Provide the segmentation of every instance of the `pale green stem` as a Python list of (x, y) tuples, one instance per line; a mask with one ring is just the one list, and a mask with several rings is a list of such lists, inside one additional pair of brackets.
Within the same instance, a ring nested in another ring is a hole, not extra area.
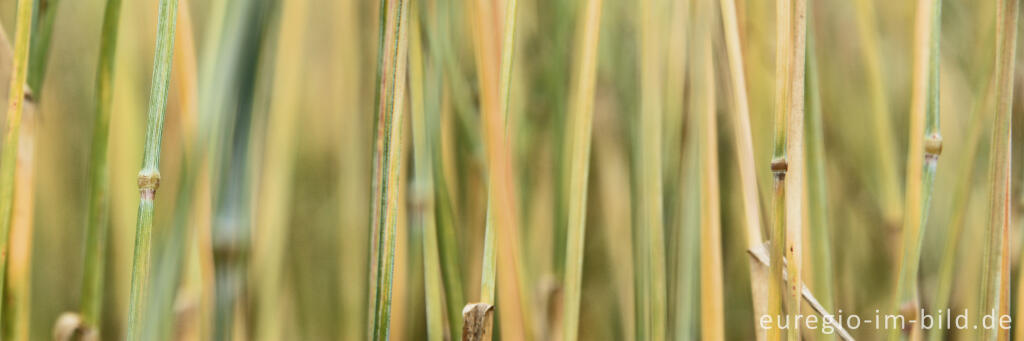
[(110, 118), (113, 94), (113, 84), (118, 30), (121, 5), (121, 0), (107, 0), (101, 37), (99, 62), (95, 83), (95, 88), (97, 101), (91, 149), (90, 172), (90, 192), (88, 218), (85, 236), (85, 254), (80, 307), (84, 322), (92, 328), (98, 329), (102, 309), (107, 235), (109, 230), (109, 169), (107, 155)]
[(142, 167), (138, 176), (140, 195), (131, 279), (128, 330), (128, 340), (141, 340), (143, 314), (146, 310), (142, 306), (147, 296), (150, 268), (151, 235), (153, 222), (154, 199), (160, 180), (159, 166), (160, 152), (172, 60), (177, 12), (177, 0), (161, 0), (159, 4), (156, 45), (146, 133), (146, 139)]

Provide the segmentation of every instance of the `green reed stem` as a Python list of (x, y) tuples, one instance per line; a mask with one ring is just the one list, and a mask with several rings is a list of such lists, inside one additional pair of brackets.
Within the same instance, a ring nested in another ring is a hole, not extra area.
[(142, 167), (138, 176), (140, 195), (131, 279), (128, 330), (128, 340), (141, 340), (143, 314), (146, 310), (142, 306), (147, 294), (149, 280), (151, 239), (155, 195), (160, 182), (159, 164), (161, 144), (172, 60), (177, 12), (177, 0), (161, 0), (159, 4), (158, 23), (152, 82), (148, 112), (148, 121)]
[(85, 238), (85, 251), (80, 308), (84, 322), (92, 328), (98, 328), (102, 309), (104, 281), (106, 244), (109, 227), (109, 169), (107, 155), (110, 117), (113, 94), (113, 83), (115, 67), (115, 59), (121, 4), (121, 0), (108, 0), (105, 9), (101, 36), (99, 62), (95, 82), (95, 88), (97, 101), (92, 140), (89, 178), (90, 182), (89, 210)]
[(810, 245), (812, 263), (813, 289), (825, 309), (833, 311), (833, 267), (831, 231), (828, 221), (827, 188), (825, 170), (825, 146), (817, 61), (815, 50), (813, 29), (808, 29), (807, 37), (806, 92), (806, 119), (805, 132), (806, 136), (808, 205)]
[[(922, 0), (918, 2), (916, 22), (914, 82), (911, 103), (910, 128), (908, 154), (906, 198), (904, 221), (901, 265), (896, 290), (897, 296), (893, 312), (902, 312), (910, 320), (920, 320), (917, 316), (920, 305), (917, 282), (921, 250), (930, 205), (937, 162), (942, 146), (942, 140), (939, 130), (939, 24), (941, 16), (941, 2), (937, 0)], [(910, 331), (912, 339), (920, 339), (922, 330), (915, 324)], [(892, 329), (889, 334), (889, 340), (898, 340), (902, 333), (901, 329)]]
[(410, 60), (409, 64), (410, 76), (411, 119), (413, 134), (414, 178), (412, 192), (413, 220), (418, 229), (422, 230), (422, 252), (427, 328), (427, 340), (440, 341), (450, 337), (452, 331), (447, 330), (445, 326), (445, 305), (440, 257), (438, 247), (438, 235), (433, 201), (435, 196), (432, 183), (434, 180), (431, 154), (433, 147), (427, 135), (425, 92), (426, 86), (424, 72), (425, 64), (421, 28), (422, 9), (419, 1), (414, 1), (411, 6), (412, 15), (410, 21)]
[(374, 203), (373, 226), (375, 245), (370, 249), (375, 251), (375, 293), (373, 303), (373, 324), (371, 338), (375, 340), (388, 340), (390, 335), (391, 298), (394, 268), (394, 260), (397, 226), (398, 193), (401, 159), (401, 135), (406, 86), (405, 80), (407, 67), (408, 0), (388, 0), (384, 15), (386, 19), (380, 61), (383, 65), (377, 82), (381, 87), (380, 100), (377, 104), (378, 120), (376, 167), (374, 175), (378, 201)]

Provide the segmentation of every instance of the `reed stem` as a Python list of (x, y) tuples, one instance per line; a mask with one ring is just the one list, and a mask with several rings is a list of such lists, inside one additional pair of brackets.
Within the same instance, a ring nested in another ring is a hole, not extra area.
[(700, 272), (701, 340), (725, 340), (725, 335), (722, 245), (717, 132), (715, 79), (712, 52), (711, 23), (715, 15), (713, 0), (701, 0), (698, 5), (697, 33), (706, 33), (698, 35), (692, 74), (699, 90), (695, 90), (693, 99), (697, 110), (692, 113), (696, 116), (700, 164), (700, 208)]
[[(942, 148), (942, 140), (939, 130), (939, 104), (938, 100), (939, 86), (939, 21), (941, 17), (941, 3), (936, 0), (922, 0), (917, 3), (914, 74), (910, 121), (906, 197), (903, 234), (902, 258), (897, 285), (895, 308), (893, 312), (902, 313), (909, 321), (920, 321), (918, 314), (920, 305), (917, 280), (921, 249), (932, 193), (937, 161)], [(923, 332), (918, 325), (913, 325), (910, 331), (910, 337), (916, 340), (921, 338)], [(891, 329), (889, 340), (898, 340), (903, 330)]]
[(660, 26), (660, 0), (642, 0), (637, 2), (639, 7), (638, 33), (640, 82), (639, 87), (640, 104), (639, 121), (639, 209), (638, 241), (639, 281), (638, 289), (637, 339), (663, 340), (666, 336), (667, 305), (666, 264), (663, 215), (662, 138), (664, 116), (663, 99), (663, 83), (659, 49), (658, 32)]
[[(741, 187), (747, 245), (748, 250), (758, 247), (764, 242), (762, 234), (762, 221), (759, 190), (757, 186), (750, 118), (750, 113), (745, 72), (743, 62), (743, 53), (740, 42), (735, 0), (720, 0), (724, 34), (728, 57), (732, 95), (733, 133), (737, 150), (737, 161)], [(750, 264), (750, 273), (754, 315), (755, 320), (769, 313), (769, 275), (766, 268), (757, 264), (752, 260)], [(754, 331), (757, 339), (763, 341), (767, 336), (766, 330), (758, 328)]]
[[(487, 159), (488, 204), (485, 231), (484, 258), (481, 287), (481, 303), (494, 305), (495, 278), (504, 285), (499, 293), (502, 306), (497, 308), (502, 327), (502, 338), (525, 339), (530, 331), (525, 308), (529, 301), (525, 299), (524, 283), (520, 266), (517, 213), (511, 168), (511, 146), (509, 116), (510, 85), (515, 43), (517, 12), (517, 0), (508, 0), (506, 4), (503, 30), (490, 19), (498, 17), (491, 1), (479, 0), (473, 2), (474, 20), (474, 52), (481, 94), (481, 111)], [(496, 242), (499, 236), (503, 241), (504, 247), (499, 247)]]
[[(1011, 252), (1008, 247), (1011, 222), (1010, 184), (1012, 157), (1012, 114), (1017, 32), (1018, 28), (1019, 0), (999, 0), (996, 4), (996, 30), (994, 79), (995, 103), (995, 113), (993, 125), (989, 166), (989, 213), (987, 220), (981, 283), (982, 293), (979, 311), (985, 314), (996, 312), (1001, 316), (1009, 313), (1009, 258)], [(979, 338), (983, 340), (991, 340), (998, 336), (1004, 337), (1007, 331), (983, 328)]]
[[(417, 228), (422, 230), (422, 251), (427, 328), (427, 340), (440, 341), (450, 337), (452, 331), (445, 328), (445, 304), (436, 219), (435, 215), (433, 181), (433, 161), (431, 155), (433, 147), (427, 133), (425, 88), (429, 85), (425, 80), (424, 69), (429, 68), (424, 57), (423, 38), (421, 27), (424, 14), (420, 1), (413, 1), (411, 5), (410, 40), (410, 59), (409, 63), (410, 77), (411, 119), (413, 136), (414, 176), (411, 196), (413, 211), (413, 221)], [(437, 110), (436, 106), (432, 106), (429, 110)]]
[(107, 152), (109, 141), (109, 127), (113, 94), (114, 64), (117, 45), (121, 0), (108, 0), (105, 7), (100, 46), (99, 63), (95, 80), (96, 108), (93, 131), (89, 177), (90, 190), (88, 218), (85, 235), (85, 249), (83, 277), (81, 285), (81, 298), (80, 307), (83, 320), (91, 328), (99, 329), (99, 321), (102, 311), (105, 265), (106, 245), (109, 228), (109, 167), (107, 157)]
[(148, 112), (148, 122), (145, 135), (146, 139), (142, 167), (138, 176), (140, 195), (131, 279), (128, 330), (128, 340), (141, 340), (141, 335), (144, 309), (143, 304), (147, 296), (150, 268), (150, 260), (151, 238), (155, 195), (160, 182), (159, 164), (161, 144), (172, 60), (177, 11), (177, 0), (161, 0), (159, 4), (158, 23), (152, 82)]
[(817, 61), (814, 39), (813, 28), (809, 28), (807, 33), (806, 98), (806, 123), (805, 127), (807, 160), (807, 178), (810, 239), (810, 248), (812, 263), (812, 288), (816, 292), (821, 304), (828, 310), (833, 310), (833, 272), (832, 243), (828, 213), (825, 167), (826, 158), (823, 131), (823, 123)]
[(400, 182), (401, 146), (405, 101), (408, 40), (408, 14), (409, 0), (388, 0), (381, 14), (387, 20), (382, 23), (383, 30), (378, 81), (380, 88), (379, 102), (377, 104), (377, 127), (374, 181), (375, 185), (374, 208), (371, 230), (374, 234), (374, 256), (372, 265), (376, 271), (373, 277), (376, 281), (374, 288), (372, 328), (370, 336), (373, 340), (388, 340), (390, 335), (391, 298), (397, 230), (398, 188)]
[(567, 241), (564, 290), (563, 341), (574, 341), (578, 339), (579, 314), (582, 291), (582, 277), (584, 261), (584, 248), (586, 229), (586, 212), (588, 193), (589, 170), (592, 137), (595, 93), (599, 38), (603, 0), (589, 0), (582, 4), (582, 20), (578, 21), (576, 49), (576, 68), (573, 74), (571, 101), (568, 114), (571, 128), (569, 141), (571, 145), (568, 163), (572, 176), (569, 180)]
[[(17, 5), (15, 38), (10, 87), (8, 96), (7, 125), (0, 154), (0, 288), (4, 288), (4, 282), (6, 275), (8, 243), (15, 196), (15, 170), (17, 162), (18, 147), (23, 105), (25, 98), (25, 86), (27, 69), (29, 62), (28, 57), (31, 29), (32, 5), (31, 0), (18, 0)], [(4, 301), (0, 292), (0, 302)]]
[(293, 189), (292, 179), (294, 171), (296, 123), (299, 119), (295, 113), (296, 109), (301, 108), (302, 95), (304, 90), (302, 62), (305, 50), (306, 31), (305, 18), (308, 13), (308, 0), (293, 0), (281, 4), (280, 32), (277, 41), (273, 89), (276, 95), (271, 99), (267, 129), (266, 143), (257, 202), (255, 250), (252, 263), (257, 280), (254, 282), (259, 308), (254, 328), (256, 340), (279, 340), (284, 337), (281, 310), (285, 252), (288, 236), (289, 210)]

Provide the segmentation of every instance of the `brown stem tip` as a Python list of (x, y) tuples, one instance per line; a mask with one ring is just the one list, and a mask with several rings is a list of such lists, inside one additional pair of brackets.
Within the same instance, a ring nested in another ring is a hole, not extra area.
[(491, 330), (493, 318), (493, 306), (485, 303), (473, 303), (465, 306), (463, 310), (464, 326), (463, 324), (462, 341), (478, 341), (490, 339)]

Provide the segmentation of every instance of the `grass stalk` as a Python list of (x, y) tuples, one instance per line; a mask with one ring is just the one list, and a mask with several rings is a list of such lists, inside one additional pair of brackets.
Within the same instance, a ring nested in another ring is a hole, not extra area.
[(640, 182), (638, 207), (643, 208), (639, 212), (638, 240), (639, 280), (638, 290), (637, 339), (665, 340), (667, 312), (666, 258), (664, 242), (662, 156), (662, 126), (664, 117), (662, 93), (662, 78), (659, 60), (660, 55), (657, 33), (660, 26), (658, 1), (652, 0), (637, 1), (639, 8), (638, 32), (639, 50), (640, 93), (639, 144), (639, 176)]
[(806, 142), (807, 187), (810, 242), (809, 246), (812, 257), (812, 288), (818, 295), (821, 304), (828, 310), (833, 310), (833, 287), (832, 242), (830, 228), (828, 221), (827, 194), (825, 170), (825, 146), (817, 61), (813, 30), (812, 26), (807, 32), (806, 99), (806, 122), (805, 126)]
[(700, 227), (700, 274), (701, 340), (725, 340), (723, 272), (720, 198), (717, 133), (715, 79), (712, 55), (711, 24), (715, 13), (713, 0), (701, 0), (698, 5), (697, 33), (706, 33), (698, 35), (692, 73), (696, 87), (700, 90), (695, 90), (693, 99), (696, 109), (693, 113), (696, 117), (700, 163)]
[[(762, 218), (756, 176), (746, 79), (746, 74), (743, 63), (743, 53), (740, 42), (735, 0), (720, 0), (724, 35), (728, 56), (732, 94), (733, 133), (737, 150), (737, 161), (741, 187), (747, 245), (748, 250), (758, 247), (764, 242), (762, 234)], [(765, 267), (759, 266), (752, 261), (750, 267), (751, 287), (755, 319), (769, 312), (769, 275)], [(767, 336), (766, 331), (759, 328), (755, 331), (757, 339), (763, 341)]]
[(425, 112), (426, 133), (432, 148), (430, 152), (433, 178), (434, 203), (436, 208), (436, 224), (441, 262), (441, 268), (444, 284), (444, 294), (450, 334), (454, 336), (461, 328), (463, 318), (461, 310), (465, 301), (463, 297), (461, 262), (455, 229), (456, 222), (449, 182), (445, 175), (446, 168), (444, 163), (441, 115), (445, 107), (441, 97), (448, 96), (441, 88), (445, 81), (442, 77), (446, 68), (445, 49), (450, 49), (447, 35), (442, 34), (448, 18), (445, 5), (431, 0), (427, 12), (432, 19), (427, 34), (431, 43), (429, 62), (425, 80), (430, 86), (426, 89), (436, 89), (432, 96), (426, 96), (431, 100)]
[[(945, 241), (937, 275), (935, 294), (931, 306), (939, 310), (951, 308), (949, 304), (955, 278), (955, 270), (958, 261), (963, 229), (966, 221), (968, 205), (970, 201), (973, 178), (984, 124), (990, 116), (985, 113), (990, 109), (989, 105), (991, 98), (990, 86), (985, 86), (982, 97), (975, 100), (971, 110), (971, 120), (964, 143), (966, 152), (959, 165), (958, 178), (954, 190), (949, 219), (946, 231)], [(936, 341), (941, 341), (945, 333), (934, 331), (929, 334), (929, 340)]]
[[(433, 341), (440, 341), (449, 338), (454, 330), (448, 331), (445, 322), (445, 307), (443, 283), (434, 203), (433, 174), (434, 169), (432, 155), (433, 147), (427, 133), (425, 89), (428, 85), (425, 81), (424, 70), (427, 66), (424, 59), (423, 36), (421, 30), (423, 12), (421, 1), (414, 1), (411, 6), (412, 15), (410, 21), (410, 55), (409, 68), (410, 72), (411, 116), (413, 139), (414, 177), (412, 194), (413, 222), (422, 232), (422, 252), (427, 328), (427, 339)], [(435, 106), (429, 110), (437, 110)]]
[(107, 155), (110, 119), (113, 93), (114, 66), (120, 17), (121, 0), (108, 0), (105, 7), (100, 46), (99, 63), (95, 80), (96, 104), (92, 142), (90, 152), (89, 189), (89, 207), (85, 238), (84, 267), (81, 288), (81, 298), (80, 307), (83, 321), (91, 328), (99, 329), (99, 322), (102, 311), (105, 266), (106, 244), (109, 227), (109, 168)]
[(877, 173), (878, 187), (881, 192), (880, 206), (883, 211), (883, 220), (892, 227), (897, 227), (903, 214), (900, 201), (902, 197), (895, 150), (896, 144), (893, 134), (890, 105), (883, 76), (882, 55), (879, 49), (880, 44), (877, 17), (874, 6), (875, 0), (855, 0), (857, 25), (861, 56), (863, 60), (867, 78), (867, 87), (870, 91), (870, 97), (871, 113), (870, 118), (876, 146), (875, 154), (879, 163), (875, 169)]
[[(6, 129), (0, 154), (0, 288), (4, 288), (4, 282), (6, 275), (8, 238), (11, 226), (15, 195), (15, 171), (17, 160), (19, 136), (22, 118), (22, 112), (25, 96), (26, 71), (29, 63), (28, 56), (31, 34), (30, 26), (32, 14), (32, 5), (31, 0), (19, 0), (17, 4), (15, 40), (14, 45), (11, 78), (9, 91)], [(0, 302), (4, 301), (0, 292)]]
[(374, 254), (375, 283), (371, 339), (376, 340), (388, 340), (390, 334), (391, 299), (397, 226), (398, 192), (401, 159), (401, 132), (403, 124), (407, 62), (408, 0), (388, 0), (381, 15), (385, 17), (382, 40), (378, 81), (381, 89), (377, 106), (378, 120), (376, 141), (377, 151), (374, 178), (375, 190), (372, 226), (375, 244), (371, 248)]
[[(920, 302), (918, 291), (918, 272), (921, 250), (933, 188), (938, 157), (941, 152), (942, 140), (939, 130), (939, 24), (941, 16), (941, 3), (936, 0), (921, 0), (917, 4), (914, 57), (914, 76), (911, 103), (907, 174), (906, 199), (902, 240), (902, 259), (896, 289), (896, 300), (893, 312), (900, 312), (910, 320), (921, 321), (918, 317)], [(921, 339), (923, 331), (915, 324), (910, 331), (910, 339)], [(897, 340), (903, 332), (899, 329), (891, 329), (889, 340)]]
[[(1008, 247), (1011, 221), (1010, 181), (1012, 157), (1011, 135), (1012, 108), (1014, 84), (1014, 64), (1016, 56), (1016, 44), (1019, 0), (999, 0), (996, 5), (996, 38), (994, 75), (995, 109), (989, 165), (989, 212), (985, 234), (981, 284), (982, 292), (979, 311), (987, 313), (997, 311), (999, 315), (1008, 314), (1009, 288), (1009, 258), (1011, 252)], [(1006, 337), (1005, 331), (983, 328), (980, 335), (981, 340), (991, 340), (997, 336)]]
[[(770, 294), (773, 305), (772, 314), (782, 319), (783, 305), (790, 319), (800, 314), (800, 286), (793, 283), (802, 283), (801, 269), (802, 257), (802, 199), (804, 175), (803, 142), (805, 34), (806, 28), (806, 0), (783, 0), (777, 4), (777, 44), (775, 139), (771, 169), (774, 174), (774, 224), (772, 231), (771, 265), (772, 279)], [(787, 330), (788, 340), (797, 340), (801, 337), (799, 325)], [(790, 283), (788, 287), (782, 277), (783, 257), (788, 262)], [(771, 327), (768, 340), (777, 340), (781, 332)]]
[(593, 122), (599, 38), (602, 8), (602, 0), (588, 0), (582, 6), (582, 19), (577, 24), (576, 67), (573, 74), (571, 101), (568, 114), (571, 128), (569, 141), (571, 145), (568, 163), (572, 176), (569, 180), (569, 197), (565, 275), (564, 290), (563, 340), (576, 341), (578, 336), (579, 312), (582, 293), (582, 277), (584, 261), (584, 247), (586, 228), (586, 212), (588, 193), (589, 170)]
[(253, 266), (256, 280), (254, 284), (259, 304), (254, 330), (256, 340), (280, 340), (283, 336), (281, 310), (285, 250), (288, 237), (289, 204), (292, 197), (292, 180), (295, 160), (296, 110), (301, 107), (303, 88), (303, 75), (302, 62), (305, 49), (306, 32), (305, 17), (308, 13), (308, 0), (294, 0), (281, 4), (282, 10), (277, 41), (274, 75), (274, 86), (275, 96), (271, 99), (267, 133), (257, 206), (256, 235), (254, 239), (254, 248), (261, 251), (253, 254)]
[(30, 62), (26, 81), (29, 88), (33, 91), (34, 97), (37, 102), (41, 99), (42, 90), (48, 64), (51, 39), (57, 11), (59, 7), (60, 0), (35, 0), (33, 3), (32, 35), (29, 53)]
[(138, 176), (138, 182), (140, 195), (131, 278), (128, 330), (128, 340), (141, 340), (143, 314), (146, 309), (142, 306), (147, 295), (150, 267), (150, 255), (155, 195), (160, 182), (159, 164), (161, 144), (172, 60), (177, 11), (177, 0), (161, 0), (159, 4), (158, 23), (152, 82), (148, 112), (148, 122), (145, 135), (146, 139), (142, 167)]
[[(512, 183), (511, 162), (511, 140), (509, 136), (509, 100), (517, 15), (517, 0), (506, 1), (503, 31), (499, 30), (493, 19), (498, 17), (491, 1), (479, 0), (472, 3), (474, 22), (473, 32), (475, 57), (481, 95), (481, 111), (486, 150), (488, 175), (488, 199), (481, 292), (481, 303), (494, 304), (495, 278), (504, 285), (499, 293), (503, 307), (499, 307), (503, 338), (524, 339), (529, 331), (525, 314), (524, 286), (522, 282), (519, 252), (517, 213)], [(503, 239), (505, 247), (497, 247), (496, 237)]]
[(8, 310), (7, 319), (9, 325), (4, 334), (4, 339), (17, 340), (29, 340), (32, 302), (31, 301), (32, 287), (31, 283), (35, 200), (35, 169), (36, 161), (35, 148), (37, 113), (34, 103), (26, 102), (24, 112), (24, 120), (19, 140), (15, 174), (14, 204), (10, 235), (10, 253), (8, 273), (10, 278), (5, 289), (9, 294), (8, 303), (4, 308)]

